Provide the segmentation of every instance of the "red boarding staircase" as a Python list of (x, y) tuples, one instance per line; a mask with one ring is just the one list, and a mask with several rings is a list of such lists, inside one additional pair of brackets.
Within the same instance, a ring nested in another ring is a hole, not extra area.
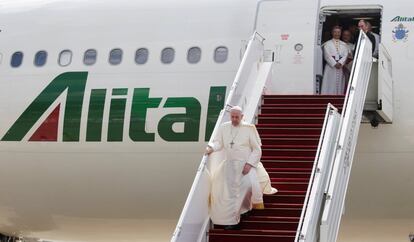
[(345, 97), (341, 96), (313, 95), (268, 95), (263, 97), (263, 103), (258, 120), (257, 128), (262, 140), (262, 147), (263, 153), (261, 161), (269, 174), (273, 186), (280, 190), (276, 195), (264, 195), (265, 210), (254, 210), (248, 217), (241, 220), (241, 230), (232, 231), (224, 230), (222, 226), (215, 226), (209, 232), (209, 242), (293, 242), (297, 231), (312, 170), (314, 163), (325, 115), (327, 104), (331, 103), (341, 111)]

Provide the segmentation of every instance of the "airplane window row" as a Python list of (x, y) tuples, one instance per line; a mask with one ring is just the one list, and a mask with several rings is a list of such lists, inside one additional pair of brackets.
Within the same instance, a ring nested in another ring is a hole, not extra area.
[[(202, 52), (201, 47), (190, 47), (187, 52), (187, 61), (191, 64), (196, 64), (201, 60)], [(228, 48), (224, 46), (218, 46), (214, 52), (214, 61), (217, 63), (223, 63), (227, 61), (228, 55)], [(119, 48), (115, 48), (110, 51), (108, 61), (112, 65), (118, 65), (122, 62), (123, 54), (123, 50)], [(167, 47), (162, 50), (160, 59), (163, 64), (169, 64), (173, 62), (175, 57), (175, 50), (171, 47)], [(96, 49), (89, 49), (84, 52), (83, 61), (84, 64), (90, 66), (96, 63), (98, 54)], [(135, 63), (141, 65), (147, 63), (149, 56), (149, 50), (146, 48), (139, 48), (135, 54)], [(67, 66), (71, 64), (73, 54), (71, 50), (64, 50), (59, 53), (58, 64), (61, 66)], [(48, 55), (47, 51), (41, 50), (36, 53), (34, 59), (34, 66), (41, 67), (45, 65), (47, 61)], [(12, 55), (10, 64), (14, 69), (22, 65), (24, 55), (22, 51), (17, 51)]]

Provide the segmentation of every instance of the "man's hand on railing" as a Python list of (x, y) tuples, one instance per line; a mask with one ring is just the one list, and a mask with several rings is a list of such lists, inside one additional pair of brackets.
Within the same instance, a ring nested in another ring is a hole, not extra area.
[(209, 155), (214, 152), (213, 148), (211, 146), (207, 146), (205, 151), (205, 155)]

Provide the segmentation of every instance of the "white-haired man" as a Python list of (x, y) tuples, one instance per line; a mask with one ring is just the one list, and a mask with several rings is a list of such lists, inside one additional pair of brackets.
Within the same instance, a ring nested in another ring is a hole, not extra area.
[(206, 149), (206, 153), (210, 154), (215, 151), (223, 150), (225, 153), (225, 157), (224, 161), (220, 163), (216, 170), (212, 172), (212, 176), (210, 200), (210, 214), (213, 224), (224, 225), (226, 229), (239, 229), (240, 215), (246, 213), (252, 209), (264, 209), (263, 198), (263, 193), (274, 194), (277, 190), (271, 187), (270, 180), (268, 175), (260, 162), (261, 154), (261, 141), (255, 126), (242, 121), (243, 117), (242, 109), (235, 105), (230, 111), (231, 121), (224, 123), (220, 126), (216, 136)]
[(362, 30), (367, 36), (370, 41), (371, 41), (372, 45), (372, 53), (374, 54), (376, 47), (376, 41), (375, 37), (369, 30), (369, 22), (363, 19), (362, 19), (358, 22), (358, 26), (361, 32)]

